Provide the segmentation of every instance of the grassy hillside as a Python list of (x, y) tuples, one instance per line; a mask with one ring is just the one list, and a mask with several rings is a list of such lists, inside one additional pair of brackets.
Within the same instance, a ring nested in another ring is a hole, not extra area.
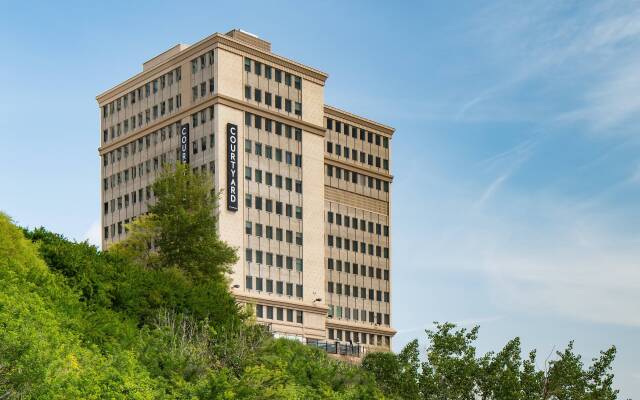
[(365, 399), (382, 397), (369, 374), (355, 367), (330, 360), (320, 351), (287, 340), (273, 340), (246, 316), (237, 310), (231, 297), (213, 289), (217, 282), (206, 280), (195, 281), (177, 269), (157, 270), (142, 268), (82, 243), (74, 243), (42, 229), (26, 232), (13, 225), (7, 216), (0, 214), (0, 398), (53, 399), (88, 398), (141, 399), (175, 398), (240, 399)]

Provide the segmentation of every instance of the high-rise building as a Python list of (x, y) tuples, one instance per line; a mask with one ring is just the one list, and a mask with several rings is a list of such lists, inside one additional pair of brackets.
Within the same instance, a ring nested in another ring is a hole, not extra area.
[(390, 201), (390, 150), (393, 128), (324, 104), (323, 91), (328, 74), (272, 53), (270, 43), (239, 29), (223, 34), (216, 33), (192, 45), (178, 45), (144, 63), (142, 72), (97, 96), (101, 117), (100, 146), (103, 249), (126, 237), (125, 225), (148, 210), (147, 205), (154, 200), (152, 183), (165, 164), (186, 161), (195, 172), (208, 171), (213, 177), (215, 188), (222, 192), (219, 210), (219, 232), (222, 239), (238, 248), (239, 259), (231, 275), (234, 294), (240, 302), (253, 305), (258, 321), (269, 325), (275, 335), (363, 345), (368, 348), (388, 349), (395, 331), (391, 328)]

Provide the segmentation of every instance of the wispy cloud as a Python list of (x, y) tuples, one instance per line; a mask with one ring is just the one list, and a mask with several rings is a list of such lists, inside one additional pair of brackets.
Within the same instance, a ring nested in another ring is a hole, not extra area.
[(508, 150), (485, 159), (477, 164), (484, 169), (490, 171), (500, 168), (500, 172), (497, 175), (484, 190), (473, 206), (474, 209), (482, 208), (494, 195), (508, 178), (531, 156), (537, 141), (537, 137), (526, 140)]
[[(640, 59), (637, 55), (640, 48), (640, 13), (636, 3), (625, 1), (608, 1), (596, 3), (560, 3), (552, 1), (527, 3), (498, 2), (489, 6), (478, 15), (471, 30), (473, 37), (483, 49), (488, 65), (493, 66), (495, 74), (485, 87), (466, 94), (456, 114), (456, 119), (471, 118), (504, 119), (506, 112), (519, 119), (527, 113), (541, 124), (566, 123), (583, 123), (590, 132), (626, 133), (619, 126), (631, 120), (640, 122), (640, 98), (636, 95), (640, 90), (640, 79), (637, 72), (640, 68)], [(530, 101), (522, 102), (518, 111), (514, 109), (514, 99), (522, 100), (523, 92)], [(535, 92), (528, 91), (532, 82), (543, 89)]]
[(483, 206), (494, 194), (502, 184), (509, 176), (513, 171), (507, 171), (492, 181), (489, 185), (484, 191), (478, 200), (474, 205), (474, 208), (479, 208)]

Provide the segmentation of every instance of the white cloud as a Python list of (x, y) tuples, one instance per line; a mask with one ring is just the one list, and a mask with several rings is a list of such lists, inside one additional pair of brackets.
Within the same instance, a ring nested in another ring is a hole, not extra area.
[[(564, 3), (552, 1), (517, 3), (505, 1), (490, 5), (472, 21), (469, 37), (483, 49), (485, 68), (492, 68), (495, 72), (484, 88), (467, 89), (455, 118), (471, 120), (484, 119), (504, 120), (507, 115), (516, 120), (537, 120), (542, 124), (579, 122), (585, 124), (590, 132), (604, 133), (619, 132), (621, 124), (631, 121), (640, 122), (640, 79), (637, 72), (640, 68), (640, 12), (636, 3), (625, 1), (609, 1), (594, 3)], [(529, 92), (531, 82), (541, 89), (537, 92)]]
[(101, 246), (101, 221), (99, 217), (98, 219), (93, 222), (83, 237), (83, 240), (87, 240), (91, 244), (97, 246), (99, 249)]
[[(425, 219), (434, 221), (438, 229), (419, 235), (409, 231), (399, 233), (398, 242), (407, 241), (406, 248), (419, 249), (429, 255), (428, 260), (415, 267), (415, 273), (422, 273), (427, 276), (437, 270), (447, 271), (458, 270), (483, 275), (493, 297), (489, 302), (505, 312), (544, 314), (602, 323), (640, 327), (640, 314), (636, 311), (640, 300), (640, 240), (637, 236), (624, 231), (601, 215), (599, 208), (594, 211), (578, 207), (556, 195), (519, 195), (506, 188), (493, 200), (491, 205), (479, 210), (472, 207), (473, 197), (467, 196), (447, 199), (447, 205), (442, 205), (435, 210), (439, 216), (425, 215)], [(399, 260), (401, 265), (415, 265), (415, 257), (408, 255), (408, 260)], [(446, 225), (437, 223), (438, 218), (447, 221)]]

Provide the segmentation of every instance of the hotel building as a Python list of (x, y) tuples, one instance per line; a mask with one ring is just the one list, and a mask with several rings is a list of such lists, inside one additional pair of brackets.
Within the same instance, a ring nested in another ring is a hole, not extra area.
[(154, 200), (152, 183), (164, 164), (186, 161), (194, 171), (209, 171), (220, 194), (218, 230), (222, 239), (238, 249), (239, 259), (230, 276), (237, 301), (254, 306), (257, 320), (268, 325), (275, 334), (312, 340), (358, 344), (374, 349), (389, 349), (395, 330), (391, 329), (390, 200), (391, 181), (390, 156), (393, 128), (324, 104), (323, 92), (328, 74), (272, 53), (270, 43), (239, 29), (224, 34), (216, 33), (192, 45), (178, 45), (144, 63), (140, 73), (96, 97), (100, 108), (102, 249), (126, 237), (125, 225), (148, 210), (147, 205)]

